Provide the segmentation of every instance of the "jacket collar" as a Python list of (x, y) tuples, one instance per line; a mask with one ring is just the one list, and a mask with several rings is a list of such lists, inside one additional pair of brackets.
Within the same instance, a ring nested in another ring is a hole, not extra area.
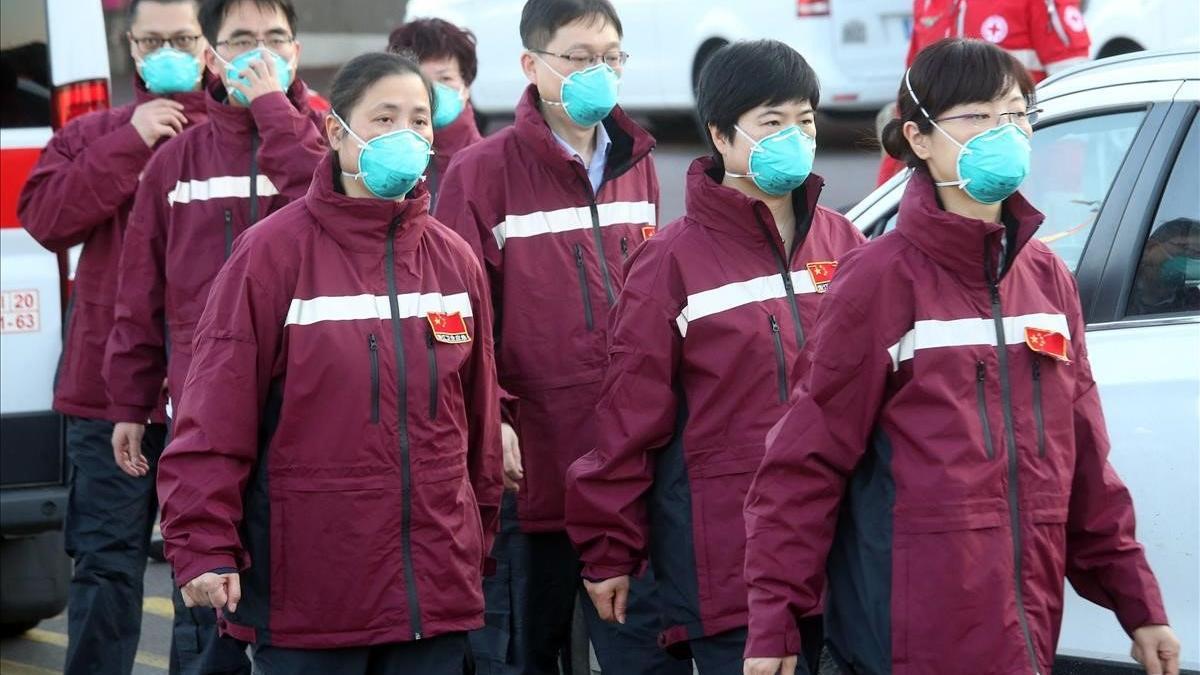
[[(557, 142), (542, 114), (536, 85), (530, 84), (517, 106), (514, 125), (516, 134), (520, 141), (533, 150), (546, 165), (567, 170), (575, 170), (590, 187), (585, 168), (564, 152)], [(618, 106), (602, 121), (612, 141), (612, 145), (605, 170), (605, 182), (617, 178), (648, 156), (655, 146), (655, 139), (637, 124)]]
[(201, 88), (195, 91), (161, 96), (149, 92), (143, 79), (136, 72), (133, 76), (134, 104), (139, 105), (160, 98), (167, 98), (178, 102), (184, 106), (184, 113), (189, 122), (189, 127), (207, 119), (207, 105), (208, 95), (206, 88), (210, 84), (206, 70), (202, 80)]
[[(986, 286), (999, 279), (1008, 269), (1043, 221), (1044, 216), (1030, 205), (1020, 193), (1015, 193), (1002, 203), (1002, 223), (994, 223), (966, 217), (945, 211), (938, 200), (933, 180), (925, 169), (917, 169), (911, 177), (901, 200), (897, 232), (939, 265), (953, 273), (968, 285)], [(996, 270), (1003, 246), (1009, 247), (1004, 270)]]
[[(784, 252), (784, 245), (772, 213), (766, 203), (722, 184), (723, 172), (710, 157), (702, 157), (693, 161), (688, 170), (685, 200), (688, 217), (707, 227), (736, 237), (751, 238), (761, 242), (765, 236), (780, 252)], [(823, 177), (811, 173), (805, 183), (791, 193), (796, 220), (796, 237), (794, 251), (802, 246), (817, 208), (817, 203), (824, 185)]]
[(477, 127), (473, 108), (468, 101), (459, 116), (450, 124), (434, 132), (434, 150), (438, 155), (451, 156), (482, 138), (481, 134)]
[[(228, 94), (220, 78), (215, 77), (207, 84), (206, 99), (209, 119), (217, 135), (218, 142), (232, 143), (240, 146), (247, 142), (251, 132), (256, 129), (255, 120), (250, 107), (235, 106), (228, 103)], [(294, 107), (303, 115), (309, 115), (308, 88), (302, 80), (295, 78), (285, 95)]]
[(386, 241), (393, 223), (397, 224), (395, 243), (397, 250), (415, 250), (425, 228), (430, 200), (429, 191), (420, 182), (407, 197), (400, 201), (371, 198), (352, 198), (335, 189), (334, 181), (340, 177), (340, 171), (336, 170), (333, 152), (328, 152), (319, 164), (304, 200), (307, 208), (322, 228), (342, 247), (353, 251), (382, 254), (386, 249)]

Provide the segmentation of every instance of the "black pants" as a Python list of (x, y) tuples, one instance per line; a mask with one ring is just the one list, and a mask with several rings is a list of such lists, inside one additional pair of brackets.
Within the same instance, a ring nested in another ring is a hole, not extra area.
[[(142, 450), (152, 469), (147, 476), (133, 479), (116, 466), (111, 443), (113, 424), (108, 421), (68, 417), (66, 447), (70, 467), (68, 505), (65, 524), (66, 552), (74, 559), (74, 571), (69, 590), (68, 615), (69, 644), (63, 673), (74, 675), (78, 673), (127, 675), (133, 668), (142, 623), (143, 582), (151, 533), (157, 509), (155, 470), (165, 444), (166, 430), (163, 425), (147, 425)], [(249, 672), (249, 662), (236, 645), (216, 641), (213, 610), (180, 612), (179, 590), (175, 588), (176, 608), (171, 653), (172, 675), (222, 675)], [(227, 647), (231, 668), (210, 670), (204, 665), (215, 648)]]
[(465, 633), (452, 633), (414, 642), (398, 643), (356, 648), (317, 650), (294, 649), (266, 646), (253, 648), (254, 675), (462, 675), (466, 672), (469, 655), (468, 640)]
[[(695, 664), (700, 675), (739, 675), (743, 673), (744, 654), (748, 633), (746, 627), (729, 631), (713, 636), (690, 640), (689, 644)], [(802, 675), (806, 672), (810, 675), (818, 675), (820, 668), (820, 658), (823, 646), (823, 625), (820, 617), (802, 619), (799, 623), (803, 652), (798, 665), (797, 674)]]

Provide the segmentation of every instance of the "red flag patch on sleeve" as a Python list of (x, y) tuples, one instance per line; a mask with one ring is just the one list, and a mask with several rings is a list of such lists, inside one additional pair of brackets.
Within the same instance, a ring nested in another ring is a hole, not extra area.
[(1026, 326), (1024, 330), (1026, 345), (1036, 353), (1045, 355), (1065, 363), (1070, 363), (1068, 356), (1068, 341), (1065, 335), (1056, 331)]
[(647, 240), (656, 234), (657, 230), (657, 226), (652, 225), (641, 226), (641, 232), (643, 236), (643, 240)]
[(446, 313), (428, 312), (427, 319), (433, 332), (434, 337), (437, 341), (449, 344), (461, 344), (470, 342), (471, 340), (466, 323), (460, 312)]
[(814, 285), (817, 293), (825, 293), (836, 272), (838, 265), (838, 261), (821, 261), (807, 263), (807, 268)]

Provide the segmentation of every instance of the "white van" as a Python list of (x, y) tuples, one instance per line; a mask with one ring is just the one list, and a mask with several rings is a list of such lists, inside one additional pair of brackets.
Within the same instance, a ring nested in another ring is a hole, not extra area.
[[(733, 41), (770, 38), (786, 41), (807, 59), (820, 79), (823, 111), (875, 111), (896, 97), (896, 84), (902, 74), (912, 26), (911, 0), (759, 0), (735, 2), (724, 0), (612, 0), (624, 27), (623, 49), (631, 55), (622, 81), (621, 106), (628, 110), (647, 113), (691, 113), (694, 108), (694, 90), (702, 65), (716, 49)], [(478, 39), (478, 77), (472, 88), (472, 104), (483, 114), (510, 114), (527, 83), (518, 65), (522, 48), (518, 28), (524, 0), (409, 0), (406, 18), (439, 17), (474, 31)]]
[(62, 611), (66, 601), (71, 562), (63, 553), (62, 519), (66, 509), (66, 470), (62, 418), (51, 410), (55, 374), (62, 347), (63, 312), (77, 250), (70, 256), (58, 256), (43, 249), (22, 227), (17, 217), (17, 200), (28, 174), (54, 132), (76, 116), (109, 106), (109, 68), (101, 0), (0, 0), (0, 281), (0, 629), (6, 634), (18, 632)]

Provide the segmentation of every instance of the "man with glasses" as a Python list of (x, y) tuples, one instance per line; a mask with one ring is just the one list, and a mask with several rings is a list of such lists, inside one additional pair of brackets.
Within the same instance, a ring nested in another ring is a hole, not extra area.
[[(55, 385), (54, 409), (67, 417), (66, 446), (70, 496), (65, 523), (66, 549), (75, 562), (69, 594), (66, 673), (130, 673), (140, 637), (143, 599), (143, 577), (157, 503), (153, 476), (130, 477), (119, 470), (110, 444), (113, 428), (101, 371), (116, 293), (116, 279), (121, 241), (141, 174), (163, 144), (206, 119), (201, 58), (205, 46), (194, 0), (131, 0), (128, 8), (130, 53), (136, 65), (133, 103), (74, 119), (51, 139), (19, 198), (19, 218), (31, 235), (52, 252), (63, 253), (82, 243), (67, 319), (63, 353)], [(139, 441), (139, 452), (154, 463), (164, 447), (165, 419), (155, 391), (138, 421), (147, 426)]]
[[(467, 240), (488, 270), (496, 313), (496, 350), (500, 382), (507, 393), (503, 431), (507, 488), (500, 535), (493, 550), (498, 572), (485, 581), (488, 626), (471, 637), (480, 673), (557, 673), (560, 661), (569, 663), (572, 616), (580, 590), (580, 562), (566, 534), (564, 522), (564, 484), (567, 467), (595, 446), (594, 411), (607, 358), (607, 316), (623, 280), (622, 265), (656, 228), (660, 189), (651, 156), (655, 140), (615, 105), (620, 77), (628, 56), (621, 49), (622, 23), (608, 0), (528, 0), (521, 15), (520, 32), (525, 49), (520, 62), (530, 85), (517, 105), (515, 124), (459, 152), (444, 177), (435, 215)], [(621, 624), (603, 623), (585, 595), (581, 602), (600, 664), (605, 673), (691, 673), (685, 661), (674, 661), (656, 646), (660, 624), (649, 571), (634, 583), (628, 605), (614, 608)]]
[[(295, 37), (295, 11), (290, 0), (205, 0), (199, 10), (199, 23), (208, 45), (202, 56), (210, 80), (205, 97), (209, 122), (174, 138), (144, 169), (122, 246), (112, 332), (109, 337), (104, 369), (111, 418), (115, 421), (111, 444), (119, 467), (130, 476), (154, 478), (155, 458), (141, 452), (145, 423), (166, 384), (168, 416), (183, 403), (179, 398), (192, 354), (191, 335), (204, 307), (209, 287), (232, 249), (236, 236), (262, 218), (304, 194), (325, 149), (318, 115), (309, 108), (307, 87), (295, 75), (301, 48)], [(184, 606), (177, 593), (176, 616), (190, 617), (198, 626), (175, 628), (184, 673), (197, 666), (205, 673), (223, 673), (247, 668), (244, 651), (229, 639), (214, 640), (214, 611)]]

